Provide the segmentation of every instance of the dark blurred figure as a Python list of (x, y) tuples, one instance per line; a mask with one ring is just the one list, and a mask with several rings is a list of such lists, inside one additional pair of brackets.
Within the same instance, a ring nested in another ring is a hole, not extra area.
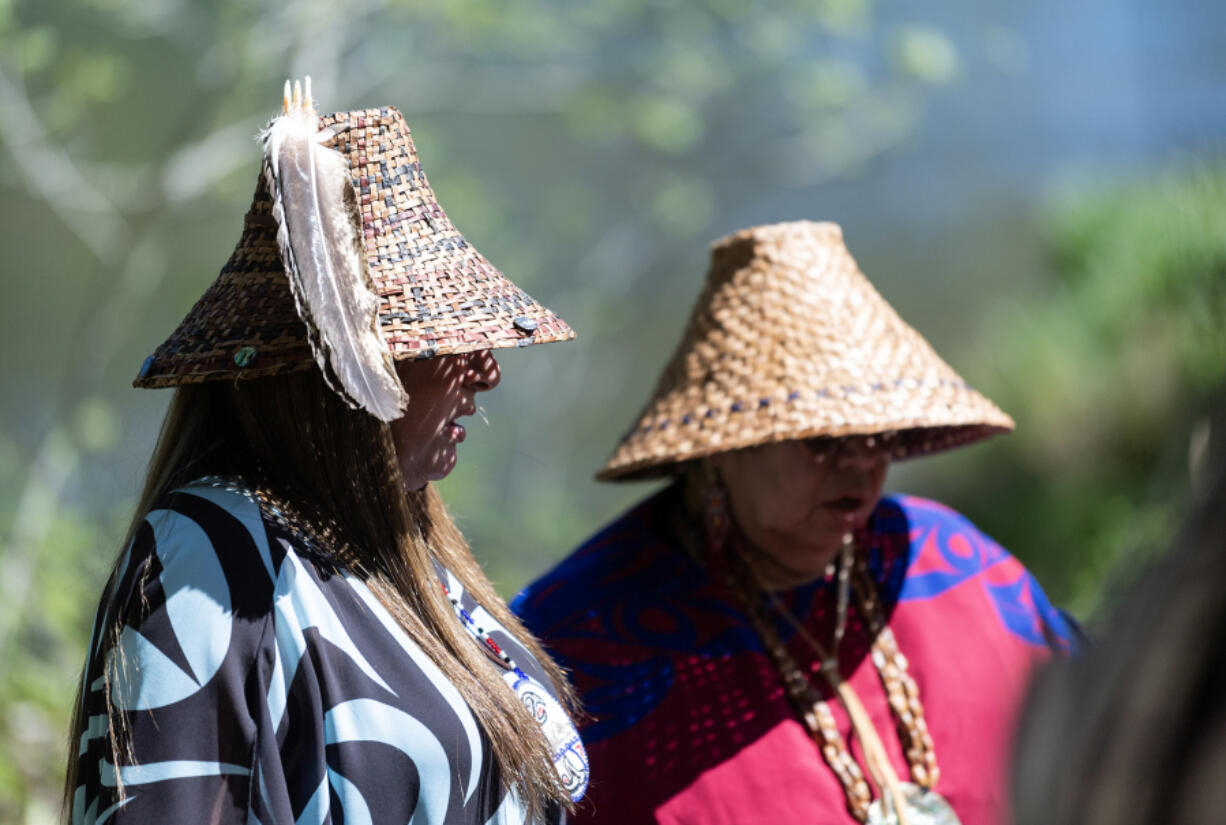
[(1083, 657), (1053, 665), (1037, 682), (1024, 715), (1015, 771), (1016, 825), (1169, 825), (1222, 822), (1226, 816), (1226, 611), (1226, 472), (1221, 449), (1217, 450), (1217, 482), (1209, 485), (1168, 554), (1150, 564), (1117, 602), (1103, 638)]

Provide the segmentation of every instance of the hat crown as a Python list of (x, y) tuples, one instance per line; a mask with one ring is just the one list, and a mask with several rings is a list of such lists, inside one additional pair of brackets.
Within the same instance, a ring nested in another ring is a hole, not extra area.
[(397, 108), (387, 107), (331, 113), (320, 117), (320, 132), (327, 137), (322, 142), (344, 155), (349, 166), (351, 180), (360, 209), (368, 265), (374, 279), (394, 277), (397, 268), (408, 256), (419, 257), (439, 252), (452, 252), (468, 248), (467, 242), (446, 216), (424, 174), (408, 123)]

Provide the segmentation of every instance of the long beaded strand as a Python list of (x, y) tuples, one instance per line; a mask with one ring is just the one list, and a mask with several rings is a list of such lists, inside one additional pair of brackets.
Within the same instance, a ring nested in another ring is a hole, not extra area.
[(704, 522), (708, 554), (724, 569), (726, 586), (736, 595), (771, 656), (788, 695), (844, 789), (850, 813), (860, 822), (867, 822), (874, 796), (859, 765), (853, 758), (827, 702), (789, 654), (764, 610), (763, 594), (819, 656), (822, 674), (840, 697), (858, 732), (876, 784), (882, 789), (886, 805), (896, 811), (900, 825), (906, 825), (906, 814), (897, 777), (868, 715), (850, 685), (841, 680), (836, 657), (846, 628), (850, 583), (854, 578), (856, 595), (873, 638), (871, 659), (883, 682), (892, 711), (896, 716), (912, 779), (920, 786), (932, 790), (939, 776), (933, 744), (926, 725), (916, 683), (907, 672), (907, 664), (881, 614), (875, 588), (862, 555), (855, 553), (851, 534), (845, 535), (838, 572), (837, 615), (831, 656), (760, 581), (758, 573), (744, 556), (727, 547), (731, 523), (726, 496), (720, 484), (712, 483), (705, 490)]
[(720, 483), (712, 482), (705, 488), (703, 511), (704, 537), (699, 537), (695, 530), (681, 530), (680, 535), (689, 535), (692, 541), (686, 546), (700, 564), (704, 561), (699, 548), (706, 546), (706, 562), (723, 572), (725, 586), (734, 594), (749, 617), (773, 661), (790, 699), (843, 788), (849, 811), (859, 822), (866, 822), (873, 796), (862, 770), (851, 754), (840, 732), (830, 707), (807, 677), (800, 671), (762, 614), (761, 590), (751, 594), (738, 581), (752, 580), (748, 563), (726, 547), (731, 522), (726, 495)]
[(940, 778), (940, 770), (936, 757), (934, 743), (927, 725), (917, 683), (908, 671), (909, 663), (898, 647), (893, 631), (884, 623), (874, 584), (865, 559), (861, 557), (856, 559), (854, 584), (858, 599), (863, 607), (866, 621), (873, 638), (872, 661), (880, 677), (890, 706), (898, 722), (898, 730), (914, 781), (920, 786), (930, 790), (934, 789)]
[[(908, 671), (909, 663), (899, 649), (892, 631), (884, 622), (874, 583), (863, 555), (854, 558), (854, 588), (872, 638), (871, 660), (880, 678), (890, 706), (897, 720), (899, 734), (915, 784), (930, 790), (934, 789), (941, 776), (933, 741), (928, 729), (917, 683)], [(793, 626), (799, 636), (823, 658), (824, 654), (821, 645), (811, 635), (772, 594), (768, 592), (774, 606)], [(846, 618), (840, 615), (836, 629), (836, 640), (841, 636), (839, 631)], [(841, 598), (843, 569), (839, 570)], [(840, 610), (844, 610), (844, 600), (840, 598)], [(844, 551), (843, 564), (849, 560)], [(829, 663), (823, 662), (823, 671)]]
[[(853, 690), (842, 680), (825, 649), (765, 587), (752, 594), (730, 574), (728, 584), (738, 596), (774, 661), (790, 697), (822, 750), (823, 756), (843, 785), (852, 816), (865, 823), (873, 795), (838, 729), (830, 708), (787, 651), (761, 607), (763, 592), (822, 660), (822, 675), (830, 682), (859, 729), (872, 726)], [(933, 744), (925, 723), (917, 685), (907, 672), (907, 662), (898, 649), (891, 630), (885, 626), (872, 582), (862, 558), (849, 559), (846, 542), (840, 572), (840, 593), (846, 590), (846, 576), (853, 576), (857, 598), (874, 639), (871, 657), (885, 688), (891, 709), (897, 718), (911, 776), (916, 784), (931, 790), (939, 776)], [(872, 746), (881, 742), (874, 729), (861, 738), (876, 781), (902, 819), (905, 809), (898, 794), (896, 777), (883, 748)], [(846, 601), (840, 599), (840, 616), (836, 618), (835, 638), (840, 640), (845, 626)], [(747, 574), (740, 581), (754, 581), (754, 573), (745, 560), (737, 556)]]
[[(817, 654), (821, 663), (821, 674), (836, 692), (851, 720), (859, 738), (874, 782), (890, 807), (898, 811), (901, 823), (905, 825), (905, 812), (898, 778), (870, 718), (855, 692), (839, 675), (836, 649), (831, 654), (781, 605), (771, 591), (761, 585), (759, 577), (748, 560), (737, 554), (729, 554), (731, 562), (744, 567), (740, 587), (732, 576), (729, 581), (759, 634), (763, 638), (794, 705), (801, 714), (814, 737), (821, 736), (820, 746), (824, 757), (844, 786), (850, 812), (859, 821), (866, 822), (873, 794), (836, 725), (828, 703), (801, 670), (782, 643), (763, 607), (763, 595), (773, 602), (775, 607), (794, 627), (799, 635)], [(841, 641), (846, 620), (851, 569), (851, 547), (850, 536), (844, 542), (839, 582), (839, 614), (836, 618), (835, 638)], [(746, 587), (751, 581), (757, 588)]]

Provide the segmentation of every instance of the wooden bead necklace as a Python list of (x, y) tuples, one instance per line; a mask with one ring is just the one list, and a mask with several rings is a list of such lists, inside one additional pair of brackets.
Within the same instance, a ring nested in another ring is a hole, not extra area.
[[(836, 622), (829, 652), (763, 582), (750, 557), (729, 547), (730, 520), (724, 491), (718, 487), (708, 491), (705, 512), (708, 558), (724, 571), (726, 586), (734, 593), (762, 642), (791, 701), (843, 788), (850, 813), (859, 823), (911, 825), (922, 823), (959, 823), (951, 807), (934, 790), (940, 776), (933, 740), (928, 729), (918, 688), (890, 628), (886, 625), (875, 585), (863, 554), (856, 554), (852, 534), (845, 535), (836, 574), (837, 590)], [(900, 781), (873, 723), (855, 691), (840, 675), (837, 655), (846, 630), (848, 610), (853, 592), (872, 639), (870, 658), (882, 682), (914, 784)], [(876, 800), (866, 777), (839, 730), (829, 703), (787, 650), (776, 630), (770, 609), (782, 616), (813, 651), (821, 663), (818, 673), (828, 682), (847, 712), (880, 798)]]

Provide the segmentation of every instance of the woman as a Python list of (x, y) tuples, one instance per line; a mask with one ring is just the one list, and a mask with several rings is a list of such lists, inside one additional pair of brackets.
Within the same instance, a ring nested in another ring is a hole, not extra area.
[(519, 598), (517, 612), (570, 672), (593, 723), (583, 733), (597, 775), (580, 818), (621, 823), (895, 822), (981, 825), (1000, 821), (1008, 805), (1002, 777), (1014, 707), (1033, 663), (1069, 646), (1069, 628), (1022, 566), (965, 519), (932, 501), (881, 495), (889, 461), (933, 453), (1012, 429), (1012, 420), (962, 381), (890, 308), (858, 271), (836, 225), (796, 222), (741, 231), (714, 244), (710, 274), (683, 339), (645, 410), (599, 475), (609, 480), (675, 477), (675, 482), (602, 530)]
[(144, 363), (136, 386), (176, 386), (127, 544), (101, 600), (81, 690), (66, 799), (74, 823), (557, 822), (586, 785), (586, 758), (562, 705), (571, 697), (561, 673), (496, 596), (430, 483), (451, 471), (477, 393), (494, 389), (501, 376), (490, 349), (574, 337), (565, 323), (520, 291), (470, 247), (435, 202), (402, 116), (392, 107), (318, 117), (307, 93), (287, 91), (284, 114), (265, 132), (265, 166), (239, 245), (220, 276), (167, 341)]

